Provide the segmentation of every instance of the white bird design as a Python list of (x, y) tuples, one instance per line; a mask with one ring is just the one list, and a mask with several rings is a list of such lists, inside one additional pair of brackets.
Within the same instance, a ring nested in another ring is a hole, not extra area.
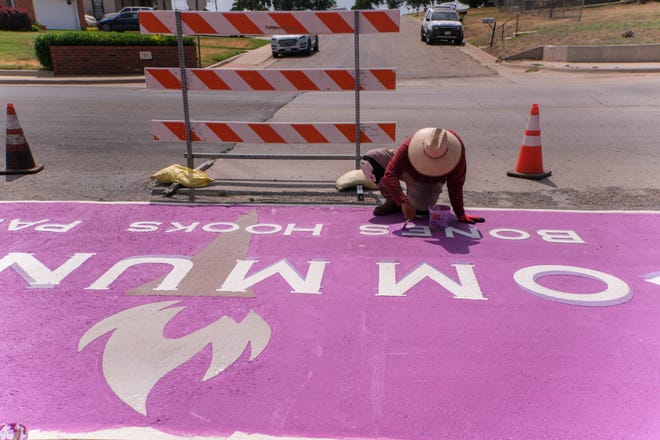
[(251, 310), (239, 324), (225, 316), (203, 328), (180, 338), (172, 339), (163, 336), (164, 329), (168, 322), (186, 307), (170, 307), (180, 301), (165, 301), (140, 306), (125, 310), (109, 317), (91, 327), (81, 338), (78, 348), (79, 352), (97, 338), (111, 331), (111, 335), (107, 342), (103, 355), (103, 370), (106, 381), (115, 394), (128, 405), (141, 414), (146, 415), (146, 402), (149, 394), (157, 382), (171, 371), (184, 363), (208, 345), (212, 345), (212, 357), (210, 365), (202, 381), (215, 377), (238, 359), (250, 343), (250, 361), (254, 360), (268, 345), (271, 335), (271, 328), (263, 318)]

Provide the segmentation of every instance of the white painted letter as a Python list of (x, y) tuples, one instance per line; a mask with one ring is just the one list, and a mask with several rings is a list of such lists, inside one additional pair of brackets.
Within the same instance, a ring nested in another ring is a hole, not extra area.
[(36, 227), (35, 230), (39, 231), (48, 232), (56, 232), (60, 233), (67, 232), (74, 228), (76, 226), (83, 222), (81, 221), (75, 221), (69, 224), (47, 224), (41, 225)]
[(464, 230), (452, 227), (445, 227), (445, 236), (449, 238), (454, 238), (454, 233), (472, 238), (478, 239), (482, 237), (478, 229), (472, 225), (468, 225), (469, 231), (464, 231)]
[[(246, 231), (255, 234), (261, 234), (265, 235), (268, 234), (272, 234), (280, 232), (283, 228), (279, 225), (273, 224), (257, 224), (246, 227)], [(261, 230), (262, 227), (265, 230)]]
[(150, 232), (157, 231), (159, 226), (162, 222), (134, 222), (129, 226), (128, 231), (133, 232)]
[(536, 232), (541, 236), (544, 241), (550, 242), (565, 243), (586, 243), (578, 235), (575, 231), (565, 230), (540, 230)]
[(379, 268), (379, 283), (377, 296), (406, 296), (406, 292), (412, 288), (418, 283), (427, 277), (434, 281), (452, 293), (456, 299), (486, 300), (482, 293), (473, 270), (473, 265), (467, 264), (451, 264), (456, 268), (459, 278), (460, 284), (455, 282), (428, 264), (424, 263), (416, 268), (410, 273), (403, 276), (399, 282), (396, 281), (396, 272), (395, 268), (398, 263), (394, 262), (378, 262)]
[(389, 225), (378, 225), (368, 224), (366, 225), (360, 225), (360, 234), (363, 235), (375, 236), (382, 235), (389, 235)]
[(171, 222), (171, 225), (174, 227), (165, 231), (166, 232), (175, 232), (179, 231), (192, 232), (199, 224), (199, 222), (195, 222), (187, 226), (182, 225), (180, 222)]
[[(505, 240), (524, 240), (529, 238), (530, 234), (524, 231), (515, 229), (500, 228), (494, 229), (489, 231), (489, 233), (492, 237)], [(510, 233), (512, 235), (505, 235)]]
[(12, 231), (24, 229), (49, 221), (46, 219), (41, 220), (33, 222), (23, 221), (19, 219), (15, 219), (10, 222), (8, 227), (8, 231)]
[(292, 293), (321, 294), (320, 289), (324, 268), (328, 261), (308, 261), (309, 267), (306, 278), (304, 280), (291, 264), (285, 259), (284, 259), (248, 277), (247, 275), (250, 269), (258, 260), (238, 260), (234, 268), (218, 291), (229, 292), (245, 292), (247, 288), (256, 284), (277, 273), (292, 287)]
[(294, 231), (311, 231), (313, 236), (320, 236), (322, 230), (323, 224), (316, 224), (314, 228), (297, 228), (295, 224), (288, 224), (285, 230), (284, 235), (292, 235), (293, 230)]
[(426, 237), (431, 237), (432, 235), (431, 230), (429, 226), (420, 226), (414, 225), (401, 230), (401, 236)]
[[(618, 278), (605, 273), (580, 267), (556, 265), (539, 265), (520, 269), (514, 275), (514, 279), (521, 288), (531, 293), (553, 301), (577, 305), (590, 306), (604, 306), (621, 304), (631, 299), (633, 294), (628, 285)], [(601, 292), (586, 294), (562, 292), (539, 285), (536, 280), (542, 276), (561, 275), (578, 276), (601, 281), (606, 284), (606, 289)]]
[(209, 232), (231, 232), (236, 230), (240, 227), (237, 224), (228, 222), (218, 222), (214, 223), (211, 223), (204, 226), (202, 230)]
[(109, 289), (110, 284), (116, 280), (124, 271), (133, 266), (140, 264), (168, 264), (172, 266), (172, 270), (170, 272), (158, 286), (153, 289), (158, 291), (163, 290), (177, 290), (178, 285), (190, 270), (193, 266), (193, 262), (187, 257), (136, 256), (123, 259), (117, 263), (85, 290), (105, 290)]
[(10, 253), (0, 260), (0, 272), (4, 271), (6, 268), (11, 267), (29, 283), (30, 287), (37, 288), (51, 288), (57, 285), (67, 276), (88, 259), (95, 254), (91, 253), (75, 253), (69, 260), (53, 271), (49, 269), (38, 260), (31, 254), (26, 253)]

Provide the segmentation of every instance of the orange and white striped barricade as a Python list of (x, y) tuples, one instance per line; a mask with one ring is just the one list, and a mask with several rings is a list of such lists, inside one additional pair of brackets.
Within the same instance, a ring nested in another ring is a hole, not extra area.
[[(214, 69), (186, 69), (187, 89), (191, 91), (354, 91), (356, 84), (355, 69), (305, 69), (301, 70), (287, 69), (278, 70), (260, 69), (237, 69), (218, 68)], [(391, 68), (370, 68), (360, 70), (359, 81), (361, 91), (379, 91), (396, 90), (396, 70)], [(145, 80), (147, 89), (158, 90), (182, 89), (181, 68), (145, 68)]]
[[(303, 144), (356, 143), (355, 156), (324, 157), (328, 159), (354, 159), (358, 168), (361, 143), (376, 143), (393, 144), (396, 124), (392, 122), (361, 122), (359, 118), (359, 93), (363, 90), (394, 90), (396, 81), (395, 69), (360, 69), (357, 61), (355, 69), (260, 70), (248, 69), (188, 69), (182, 65), (177, 69), (145, 68), (145, 77), (148, 89), (182, 89), (185, 121), (151, 121), (155, 141), (183, 141), (187, 142), (189, 163), (192, 157), (231, 157), (224, 153), (211, 155), (192, 153), (191, 142), (232, 143), (274, 143)], [(399, 32), (400, 10), (322, 11), (236, 11), (224, 12), (192, 11), (143, 11), (139, 13), (140, 29), (142, 34), (175, 34), (180, 39), (182, 35), (263, 35), (286, 34), (355, 34), (356, 60), (359, 60), (358, 35), (385, 32)], [(356, 94), (356, 123), (269, 123), (190, 121), (187, 112), (188, 90), (215, 91), (343, 91), (354, 90)], [(289, 156), (281, 155), (273, 158), (284, 158)], [(262, 155), (250, 155), (256, 159)], [(300, 154), (296, 159), (307, 157)]]
[[(139, 11), (140, 32), (144, 34), (177, 34), (176, 13), (180, 13), (182, 34), (189, 35), (262, 35), (285, 34), (322, 34), (355, 33), (355, 11), (234, 11), (224, 12), (202, 11), (154, 11)], [(359, 10), (358, 26), (360, 34), (390, 32), (399, 32), (400, 12), (397, 8), (387, 10)]]
[[(199, 121), (190, 121), (190, 136), (192, 142), (227, 143), (243, 143), (260, 144), (265, 143), (288, 144), (340, 144), (356, 142), (357, 129), (355, 123), (333, 123), (301, 122), (295, 123), (285, 122), (265, 122), (261, 123), (249, 122)], [(396, 122), (366, 122), (360, 124), (360, 141), (366, 143), (382, 143), (391, 144), (395, 141)], [(185, 121), (179, 120), (153, 120), (152, 125), (154, 141), (160, 141), (173, 142), (186, 141)]]

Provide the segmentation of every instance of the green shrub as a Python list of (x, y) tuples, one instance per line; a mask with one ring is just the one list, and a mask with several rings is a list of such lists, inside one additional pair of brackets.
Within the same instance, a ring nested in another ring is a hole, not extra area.
[[(177, 46), (178, 42), (176, 36), (148, 35), (133, 33), (94, 32), (78, 31), (70, 31), (72, 32), (52, 33), (43, 33), (36, 37), (34, 41), (35, 55), (44, 68), (48, 70), (53, 70), (53, 65), (50, 53), (50, 45), (69, 46)], [(187, 46), (194, 46), (194, 39), (189, 36), (183, 38), (183, 44)]]

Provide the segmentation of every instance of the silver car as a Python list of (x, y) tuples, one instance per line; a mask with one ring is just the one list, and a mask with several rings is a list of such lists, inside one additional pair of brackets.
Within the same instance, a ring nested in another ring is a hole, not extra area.
[(303, 54), (309, 56), (312, 51), (319, 51), (319, 44), (318, 35), (312, 35), (304, 34), (302, 35), (273, 35), (271, 38), (271, 47), (273, 58), (283, 54)]

